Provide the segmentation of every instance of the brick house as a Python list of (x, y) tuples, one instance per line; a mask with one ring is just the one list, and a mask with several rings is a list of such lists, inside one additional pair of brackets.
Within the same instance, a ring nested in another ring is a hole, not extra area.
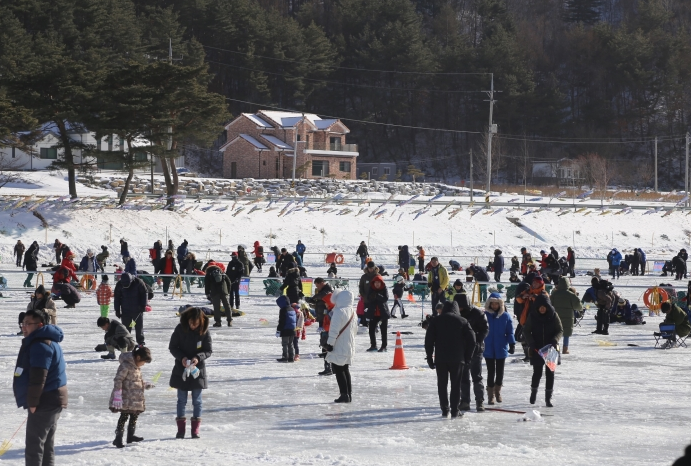
[(296, 178), (318, 178), (334, 176), (338, 179), (356, 179), (356, 160), (358, 153), (356, 144), (346, 144), (346, 136), (350, 131), (339, 119), (323, 119), (314, 114), (262, 110), (256, 113), (243, 113), (226, 126), (226, 142), (218, 150), (223, 153), (223, 178), (292, 179), (293, 155), (297, 151), (296, 168)]

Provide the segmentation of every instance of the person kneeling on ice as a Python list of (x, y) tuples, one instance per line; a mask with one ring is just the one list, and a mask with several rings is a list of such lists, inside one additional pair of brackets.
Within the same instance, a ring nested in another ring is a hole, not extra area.
[[(39, 285), (32, 296), (26, 310), (28, 311), (35, 310), (42, 310), (49, 316), (51, 325), (57, 325), (57, 313), (55, 304), (51, 297), (50, 293), (46, 291), (43, 285)], [(23, 311), (19, 316), (19, 322), (22, 323), (25, 315)]]
[(121, 449), (125, 446), (123, 442), (124, 427), (129, 418), (126, 443), (141, 442), (143, 438), (134, 435), (136, 430), (138, 416), (145, 411), (145, 402), (144, 391), (155, 387), (151, 384), (144, 382), (141, 373), (141, 367), (152, 361), (150, 350), (143, 346), (138, 346), (130, 353), (121, 353), (119, 360), (120, 364), (114, 379), (114, 387), (110, 398), (109, 409), (114, 413), (120, 413), (115, 433), (116, 437), (112, 444)]
[(277, 298), (276, 303), (279, 307), (279, 319), (276, 334), (276, 338), (281, 338), (282, 348), (282, 357), (277, 359), (278, 362), (285, 363), (290, 363), (294, 362), (294, 351), (293, 340), (295, 337), (295, 331), (297, 320), (296, 313), (289, 300), (284, 294)]
[(642, 325), (646, 324), (643, 318), (643, 312), (639, 310), (637, 304), (631, 304), (629, 301), (619, 297), (617, 308), (617, 313), (623, 314), (623, 322), (627, 325)]
[[(545, 361), (538, 351), (548, 345), (552, 345), (558, 352), (558, 344), (563, 334), (563, 330), (561, 321), (550, 301), (549, 296), (539, 295), (531, 308), (523, 329), (524, 338), (529, 347), (530, 362), (533, 367), (533, 373), (531, 385), (530, 405), (535, 403)], [(546, 373), (546, 384), (545, 397), (546, 407), (553, 407), (551, 400), (554, 386), (554, 372), (547, 368)]]
[[(664, 321), (660, 323), (660, 326), (665, 325), (675, 325), (675, 335), (679, 337), (687, 337), (691, 332), (691, 323), (690, 323), (686, 312), (677, 305), (667, 301), (661, 304), (661, 312), (666, 315)], [(660, 347), (663, 349), (669, 348), (675, 346), (675, 341), (669, 340)]]
[[(436, 369), (438, 393), (442, 416), (446, 418), (451, 412), (451, 419), (457, 418), (459, 413), (461, 394), (461, 382), (464, 365), (470, 365), (476, 345), (475, 334), (467, 320), (461, 316), (456, 302), (444, 302), (442, 306), (442, 314), (429, 320), (424, 343), (428, 364), (431, 369)], [(451, 386), (450, 401), (447, 386), (450, 379)]]
[(176, 438), (180, 439), (184, 438), (186, 427), (186, 419), (185, 414), (188, 397), (188, 392), (192, 391), (193, 416), (191, 420), (191, 438), (199, 438), (199, 431), (201, 423), (202, 403), (202, 390), (208, 387), (205, 362), (212, 354), (212, 339), (208, 330), (209, 320), (206, 315), (200, 308), (191, 307), (181, 313), (180, 320), (171, 337), (169, 345), (169, 349), (175, 360), (175, 364), (171, 374), (169, 386), (177, 390), (177, 414), (176, 421), (178, 429)]
[(104, 336), (104, 344), (99, 345), (94, 349), (97, 351), (108, 351), (108, 354), (100, 356), (103, 359), (115, 359), (115, 349), (123, 353), (132, 351), (136, 345), (135, 339), (124, 325), (117, 320), (106, 317), (99, 317), (96, 325), (106, 332)]
[(340, 403), (352, 403), (352, 388), (349, 367), (352, 363), (354, 352), (354, 343), (357, 332), (357, 322), (353, 305), (354, 299), (352, 293), (346, 289), (332, 295), (334, 307), (331, 313), (331, 319), (326, 348), (327, 352), (326, 361), (331, 364), (332, 370), (336, 377), (339, 388), (340, 396), (333, 402)]
[(501, 392), (503, 380), (505, 361), (509, 354), (515, 354), (515, 340), (512, 319), (507, 312), (503, 301), (499, 293), (491, 293), (485, 304), (485, 313), (489, 327), (489, 331), (485, 339), (485, 348), (483, 354), (487, 368), (487, 385), (488, 405), (493, 405), (495, 396), (498, 403), (502, 403)]
[(449, 263), (450, 266), (452, 271), (461, 271), (462, 269), (460, 263), (454, 260), (450, 260)]

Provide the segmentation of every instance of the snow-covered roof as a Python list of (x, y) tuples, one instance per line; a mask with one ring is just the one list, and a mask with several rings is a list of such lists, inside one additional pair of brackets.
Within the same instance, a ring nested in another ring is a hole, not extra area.
[(255, 146), (255, 148), (259, 149), (266, 150), (269, 148), (253, 137), (246, 134), (241, 134), (238, 136), (242, 138), (245, 140)]
[(280, 149), (287, 150), (293, 150), (293, 147), (285, 142), (279, 139), (274, 136), (265, 134), (260, 135), (269, 142)]
[(265, 128), (273, 128), (273, 126), (255, 114), (243, 113), (243, 115), (259, 126)]
[[(285, 112), (277, 111), (261, 110), (258, 114), (258, 116), (262, 116), (274, 122), (275, 122), (283, 128), (291, 128), (301, 121), (303, 114), (298, 112)], [(338, 121), (337, 119), (323, 119), (316, 114), (308, 113), (304, 113), (304, 117), (315, 129), (320, 130), (326, 129)], [(349, 130), (343, 125), (347, 132)]]

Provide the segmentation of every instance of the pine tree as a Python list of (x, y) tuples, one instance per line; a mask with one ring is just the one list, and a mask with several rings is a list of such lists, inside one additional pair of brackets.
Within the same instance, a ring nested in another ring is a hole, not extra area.
[(565, 21), (572, 23), (582, 23), (587, 25), (591, 25), (599, 22), (601, 17), (600, 10), (604, 3), (604, 0), (567, 0), (565, 6)]

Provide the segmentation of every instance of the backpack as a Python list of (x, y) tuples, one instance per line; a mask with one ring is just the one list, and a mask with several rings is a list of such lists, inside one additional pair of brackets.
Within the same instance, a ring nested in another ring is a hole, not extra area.
[(210, 273), (216, 283), (220, 283), (222, 282), (222, 278), (221, 273), (219, 268), (215, 267), (213, 268), (212, 268)]

